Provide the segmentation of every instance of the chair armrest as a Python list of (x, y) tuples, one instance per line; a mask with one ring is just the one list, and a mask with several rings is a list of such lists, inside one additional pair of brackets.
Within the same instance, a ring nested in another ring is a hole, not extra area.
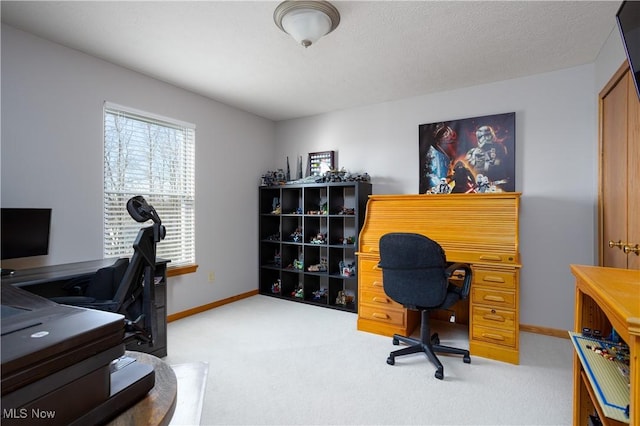
[(462, 283), (460, 294), (460, 299), (463, 300), (467, 298), (469, 294), (472, 278), (472, 272), (471, 268), (468, 264), (460, 263), (453, 263), (446, 268), (445, 273), (448, 279), (451, 280), (454, 276), (455, 271), (460, 270), (464, 271), (463, 285)]
[(51, 297), (48, 299), (57, 303), (62, 304), (76, 306), (83, 306), (95, 302), (95, 299), (91, 297), (79, 296), (60, 296), (56, 297)]

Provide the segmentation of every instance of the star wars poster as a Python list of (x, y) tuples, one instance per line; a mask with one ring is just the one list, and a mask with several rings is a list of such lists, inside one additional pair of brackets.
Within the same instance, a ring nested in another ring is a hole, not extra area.
[(419, 125), (419, 168), (420, 172), (419, 189), (420, 194), (506, 192), (515, 192), (515, 112)]

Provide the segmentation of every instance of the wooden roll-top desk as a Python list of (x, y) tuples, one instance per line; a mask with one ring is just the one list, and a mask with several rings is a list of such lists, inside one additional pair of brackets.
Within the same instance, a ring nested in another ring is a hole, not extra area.
[(377, 266), (379, 262), (379, 238), (390, 232), (410, 232), (422, 234), (438, 242), (444, 248), (448, 262), (470, 263), (473, 276), (469, 301), (469, 347), (471, 354), (512, 363), (519, 364), (519, 278), (520, 260), (518, 234), (520, 193), (493, 193), (488, 194), (404, 195), (371, 195), (367, 204), (365, 221), (359, 239), (358, 266), (358, 330), (390, 336), (394, 334), (410, 335), (420, 322), (419, 312), (408, 310), (393, 301), (384, 293), (381, 269)]

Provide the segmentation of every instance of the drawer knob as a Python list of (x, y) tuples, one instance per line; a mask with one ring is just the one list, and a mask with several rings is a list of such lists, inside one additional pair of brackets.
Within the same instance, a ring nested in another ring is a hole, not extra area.
[(497, 255), (481, 255), (480, 258), (481, 260), (498, 261), (502, 261), (502, 257)]
[(503, 316), (495, 314), (488, 314), (483, 316), (484, 319), (492, 321), (505, 322), (505, 318)]
[(380, 313), (376, 312), (371, 315), (375, 318), (382, 319), (389, 319), (389, 316), (387, 314), (383, 313)]
[(620, 240), (616, 242), (615, 242), (612, 240), (611, 239), (608, 243), (608, 246), (611, 248), (617, 247), (621, 250), (624, 245), (624, 243)]
[(389, 303), (389, 299), (381, 297), (374, 297), (373, 300), (374, 302), (381, 303), (385, 303), (385, 304)]
[(504, 341), (504, 337), (501, 335), (490, 333), (483, 333), (482, 336), (489, 339)]
[(373, 281), (372, 284), (372, 286), (377, 287), (383, 287), (383, 286), (382, 282), (378, 281)]
[(483, 281), (497, 283), (505, 283), (505, 281), (502, 277), (498, 276), (494, 276), (488, 275), (482, 278)]
[(485, 295), (483, 299), (487, 301), (498, 302), (503, 302), (505, 301), (503, 297), (499, 296), (491, 295)]
[(635, 244), (635, 246), (634, 246), (630, 244), (626, 244), (625, 246), (624, 244), (623, 250), (625, 254), (633, 253), (638, 256), (640, 256), (640, 246), (639, 244)]

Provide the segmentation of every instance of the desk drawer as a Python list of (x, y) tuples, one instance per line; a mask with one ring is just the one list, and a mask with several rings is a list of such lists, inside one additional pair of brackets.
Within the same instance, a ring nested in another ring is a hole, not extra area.
[(472, 339), (496, 344), (506, 346), (515, 347), (516, 341), (515, 331), (495, 328), (483, 327), (474, 324), (472, 328)]
[(515, 301), (516, 297), (514, 292), (502, 291), (479, 287), (472, 287), (472, 304), (481, 304), (496, 307), (515, 308)]
[(358, 272), (368, 277), (382, 277), (382, 268), (378, 267), (379, 259), (360, 259), (360, 267)]
[(515, 330), (515, 313), (511, 311), (497, 309), (484, 307), (474, 306), (472, 310), (472, 320), (474, 325), (499, 328), (509, 330)]
[(516, 273), (514, 272), (493, 270), (488, 270), (477, 268), (473, 272), (473, 284), (490, 286), (497, 288), (515, 289), (516, 285)]
[(403, 306), (399, 304), (394, 301), (381, 290), (379, 291), (366, 290), (362, 289), (360, 295), (360, 302), (368, 304), (372, 306), (380, 306), (391, 307), (397, 309), (403, 309)]
[(358, 271), (359, 277), (359, 286), (363, 289), (371, 289), (381, 291), (383, 291), (382, 270), (377, 267), (378, 263), (378, 260), (360, 260), (359, 265)]
[(375, 306), (360, 304), (358, 314), (360, 318), (396, 325), (404, 328), (406, 324), (406, 310), (401, 310), (389, 309), (389, 306)]
[(359, 279), (359, 287), (364, 290), (369, 290), (371, 291), (384, 293), (382, 277), (376, 278), (371, 278), (367, 279), (367, 276), (361, 275)]

